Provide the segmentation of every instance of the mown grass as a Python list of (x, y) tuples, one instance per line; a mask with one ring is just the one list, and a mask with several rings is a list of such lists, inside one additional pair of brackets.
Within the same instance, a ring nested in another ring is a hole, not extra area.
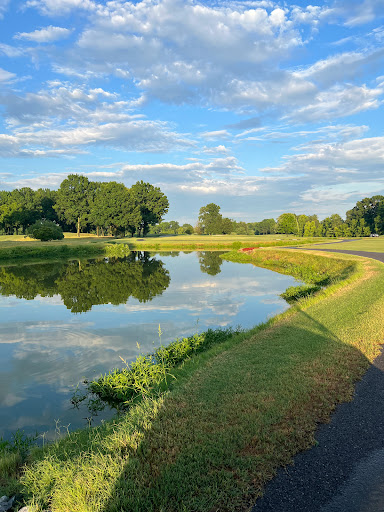
[[(384, 253), (384, 237), (374, 237), (370, 238), (366, 238), (345, 242), (341, 244), (329, 245), (324, 245), (324, 248), (328, 248), (334, 250), (340, 249), (341, 250), (348, 250), (368, 252), (373, 252)], [(316, 245), (312, 247), (316, 248)]]
[[(2, 493), (20, 492), (32, 510), (94, 512), (141, 511), (165, 512), (188, 511), (245, 511), (261, 493), (264, 483), (273, 476), (278, 466), (288, 463), (296, 452), (312, 445), (317, 424), (326, 420), (337, 403), (351, 398), (355, 382), (379, 352), (384, 333), (382, 320), (384, 311), (384, 265), (373, 260), (337, 255), (337, 262), (345, 262), (345, 268), (355, 263), (354, 273), (344, 280), (332, 284), (315, 296), (304, 299), (285, 313), (254, 329), (234, 336), (187, 360), (173, 374), (164, 389), (158, 388), (122, 415), (98, 428), (81, 430), (52, 445), (32, 451), (21, 478), (2, 479)], [(322, 259), (328, 269), (333, 256), (294, 251), (300, 264), (310, 267), (314, 257)]]

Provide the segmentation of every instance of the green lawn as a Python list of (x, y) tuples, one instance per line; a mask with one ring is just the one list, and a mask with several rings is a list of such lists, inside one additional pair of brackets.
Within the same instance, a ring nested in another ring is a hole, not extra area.
[[(353, 385), (379, 352), (384, 334), (383, 316), (384, 312), (384, 265), (377, 261), (350, 256), (298, 251), (277, 251), (265, 251), (265, 265), (276, 265), (281, 258), (284, 268), (288, 258), (297, 258), (298, 265), (311, 267), (311, 258), (317, 254), (323, 258), (326, 266), (332, 260), (358, 263), (356, 273), (346, 281), (332, 285), (318, 295), (304, 300), (265, 326), (231, 339), (187, 361), (169, 380), (169, 389), (151, 396), (114, 421), (96, 429), (88, 429), (72, 434), (58, 443), (32, 453), (21, 484), (14, 473), (17, 463), (11, 456), (0, 458), (0, 467), (7, 468), (0, 493), (21, 492), (33, 511), (50, 508), (53, 512), (114, 512), (123, 511), (149, 512), (245, 511), (262, 492), (263, 486), (274, 474), (278, 466), (289, 463), (293, 455), (313, 444), (313, 434), (319, 422), (326, 421), (335, 405), (352, 397)], [(257, 250), (257, 258), (262, 258), (263, 250)]]
[(364, 238), (359, 240), (355, 240), (350, 242), (344, 242), (339, 245), (324, 245), (324, 248), (328, 247), (331, 249), (352, 250), (368, 252), (375, 252), (384, 253), (384, 236), (380, 237)]

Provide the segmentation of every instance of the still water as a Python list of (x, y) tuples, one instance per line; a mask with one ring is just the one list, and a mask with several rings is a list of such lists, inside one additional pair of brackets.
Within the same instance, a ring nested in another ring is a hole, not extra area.
[[(85, 425), (84, 414), (72, 408), (69, 400), (76, 386), (82, 379), (95, 377), (101, 373), (122, 366), (120, 356), (129, 362), (139, 354), (152, 351), (154, 347), (208, 328), (234, 326), (250, 327), (286, 309), (288, 305), (278, 295), (288, 287), (295, 284), (295, 278), (250, 265), (221, 261), (220, 252), (160, 253), (133, 252), (128, 258), (112, 260), (102, 259), (67, 261), (0, 267), (0, 437), (9, 438), (12, 432), (21, 429), (26, 433), (40, 432), (48, 438), (54, 437), (56, 427), (74, 429)], [(162, 333), (160, 341), (158, 332), (160, 324)]]

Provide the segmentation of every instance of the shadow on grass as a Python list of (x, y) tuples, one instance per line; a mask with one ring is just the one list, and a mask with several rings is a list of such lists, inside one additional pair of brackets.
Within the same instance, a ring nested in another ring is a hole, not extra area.
[[(370, 363), (358, 349), (343, 343), (326, 327), (302, 311), (298, 315), (300, 328), (283, 322), (268, 333), (261, 332), (256, 339), (247, 340), (210, 360), (206, 359), (207, 365), (197, 364), (198, 371), (192, 374), (174, 394), (168, 398), (135, 452), (133, 452), (110, 493), (110, 497), (100, 509), (104, 512), (131, 511), (143, 512), (220, 511), (247, 510), (261, 494), (265, 483), (273, 477), (277, 468), (290, 462), (295, 454), (313, 445), (313, 433), (320, 422), (326, 421), (336, 404), (351, 397), (352, 383), (362, 375)], [(373, 429), (369, 439), (363, 435), (377, 408), (384, 414), (384, 397), (381, 391), (380, 399), (367, 393), (364, 400), (355, 405), (356, 413), (348, 427), (329, 433), (333, 448), (325, 449), (320, 468), (316, 466), (319, 446), (307, 453), (313, 453), (305, 469), (306, 495), (312, 497), (312, 504), (322, 502), (321, 492), (326, 496), (334, 490), (361, 452), (383, 445), (384, 435), (377, 436)], [(372, 367), (373, 380), (384, 389), (384, 377), (381, 369)], [(335, 475), (334, 484), (321, 477), (321, 473)], [(262, 510), (289, 510), (285, 508), (262, 508)], [(295, 510), (318, 510), (304, 507)]]

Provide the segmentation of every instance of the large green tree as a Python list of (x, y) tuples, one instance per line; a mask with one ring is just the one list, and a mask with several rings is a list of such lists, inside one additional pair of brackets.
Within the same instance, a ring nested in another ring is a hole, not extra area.
[(56, 203), (54, 207), (60, 218), (67, 223), (73, 223), (77, 225), (77, 234), (79, 238), (81, 229), (82, 228), (86, 227), (89, 222), (90, 207), (90, 203), (93, 199), (95, 185), (89, 181), (87, 177), (75, 174), (71, 174), (61, 184), (56, 195)]
[(368, 227), (371, 232), (379, 232), (379, 234), (384, 234), (384, 225), (382, 221), (384, 218), (384, 196), (380, 195), (376, 195), (370, 198), (365, 198), (357, 202), (355, 206), (350, 210), (346, 212), (346, 222), (351, 228), (352, 224), (352, 220), (356, 220), (359, 224), (360, 219), (364, 219), (366, 227)]
[(210, 203), (205, 206), (201, 207), (199, 211), (199, 224), (204, 234), (209, 234), (209, 235), (222, 233), (222, 216), (220, 213), (220, 206), (213, 203)]
[(89, 220), (93, 225), (97, 227), (97, 233), (99, 234), (99, 227), (109, 230), (111, 234), (115, 235), (118, 231), (124, 231), (130, 221), (133, 208), (133, 204), (130, 191), (123, 184), (112, 181), (95, 184), (94, 193), (89, 202)]
[(292, 234), (299, 235), (299, 231), (300, 231), (299, 227), (298, 220), (295, 214), (291, 213), (284, 213), (278, 217), (277, 221), (276, 232), (283, 234)]
[(169, 204), (168, 200), (165, 194), (161, 191), (159, 187), (155, 187), (149, 183), (139, 181), (131, 187), (132, 210), (129, 222), (128, 228), (132, 233), (136, 232), (137, 236), (145, 236), (148, 232), (150, 226), (161, 222), (163, 216), (168, 212)]

